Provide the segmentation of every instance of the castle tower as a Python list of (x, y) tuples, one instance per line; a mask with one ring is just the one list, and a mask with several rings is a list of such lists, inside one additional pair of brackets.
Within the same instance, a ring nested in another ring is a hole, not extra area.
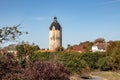
[(49, 29), (49, 50), (54, 50), (59, 47), (62, 47), (62, 29), (60, 25), (57, 20), (57, 17), (54, 17), (54, 20), (51, 25)]

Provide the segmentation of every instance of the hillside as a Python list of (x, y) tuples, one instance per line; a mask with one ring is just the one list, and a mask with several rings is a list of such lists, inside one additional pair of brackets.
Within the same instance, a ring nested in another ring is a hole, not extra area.
[(102, 77), (103, 79), (104, 80), (120, 80), (120, 74), (116, 72), (107, 71), (104, 71), (100, 72), (92, 72), (93, 75)]

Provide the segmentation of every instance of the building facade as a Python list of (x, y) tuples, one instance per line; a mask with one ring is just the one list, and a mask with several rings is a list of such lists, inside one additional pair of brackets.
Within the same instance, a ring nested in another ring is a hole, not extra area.
[(108, 44), (106, 43), (96, 43), (96, 44), (92, 46), (92, 52), (106, 52)]
[(54, 20), (51, 25), (49, 29), (49, 50), (54, 50), (59, 47), (62, 47), (62, 28), (58, 22), (57, 19), (57, 17), (54, 17)]

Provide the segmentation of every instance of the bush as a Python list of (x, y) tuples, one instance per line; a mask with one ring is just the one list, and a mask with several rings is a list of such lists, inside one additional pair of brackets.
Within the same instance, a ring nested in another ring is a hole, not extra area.
[(64, 51), (64, 48), (62, 47), (58, 47), (54, 50), (58, 52), (60, 51)]
[(12, 54), (7, 54), (7, 53), (1, 57), (0, 62), (0, 80), (16, 80), (20, 78), (22, 72), (22, 68), (21, 67), (18, 63), (18, 62), (14, 57)]
[(89, 67), (94, 70), (94, 69), (98, 69), (98, 67), (97, 63), (99, 59), (103, 57), (103, 54), (101, 53), (85, 53), (81, 54), (81, 59), (85, 60)]
[(33, 62), (39, 60), (44, 61), (48, 61), (50, 59), (50, 55), (51, 55), (49, 52), (41, 53), (34, 52), (30, 54), (32, 55), (29, 56), (31, 62), (32, 61)]
[(12, 54), (6, 54), (2, 56), (0, 56), (0, 80), (55, 80), (53, 79), (57, 80), (55, 79), (62, 80), (69, 80), (69, 73), (66, 68), (65, 68), (63, 64), (59, 63), (48, 62), (44, 61), (43, 62), (41, 61), (34, 61), (25, 63), (25, 65), (23, 68), (23, 64), (19, 64), (19, 63)]
[(87, 64), (85, 60), (83, 60), (80, 58), (81, 54), (79, 53), (61, 53), (59, 59), (62, 63), (63, 62), (70, 72), (71, 74), (75, 73), (82, 74), (80, 73), (86, 70), (84, 69), (90, 70), (88, 65)]
[(98, 65), (100, 70), (105, 71), (111, 70), (112, 69), (111, 62), (112, 64), (111, 59), (108, 55), (107, 57), (100, 58), (98, 61)]
[(28, 65), (27, 66), (25, 70), (24, 71), (23, 76), (23, 80), (71, 80), (69, 78), (69, 74), (67, 70), (63, 65), (59, 63), (55, 63), (47, 62), (35, 61), (37, 62), (31, 63)]

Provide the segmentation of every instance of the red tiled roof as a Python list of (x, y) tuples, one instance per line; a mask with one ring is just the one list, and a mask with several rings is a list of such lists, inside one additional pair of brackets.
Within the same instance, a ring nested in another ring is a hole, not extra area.
[(85, 52), (85, 51), (83, 47), (84, 46), (74, 45), (73, 47), (73, 51), (80, 52)]

